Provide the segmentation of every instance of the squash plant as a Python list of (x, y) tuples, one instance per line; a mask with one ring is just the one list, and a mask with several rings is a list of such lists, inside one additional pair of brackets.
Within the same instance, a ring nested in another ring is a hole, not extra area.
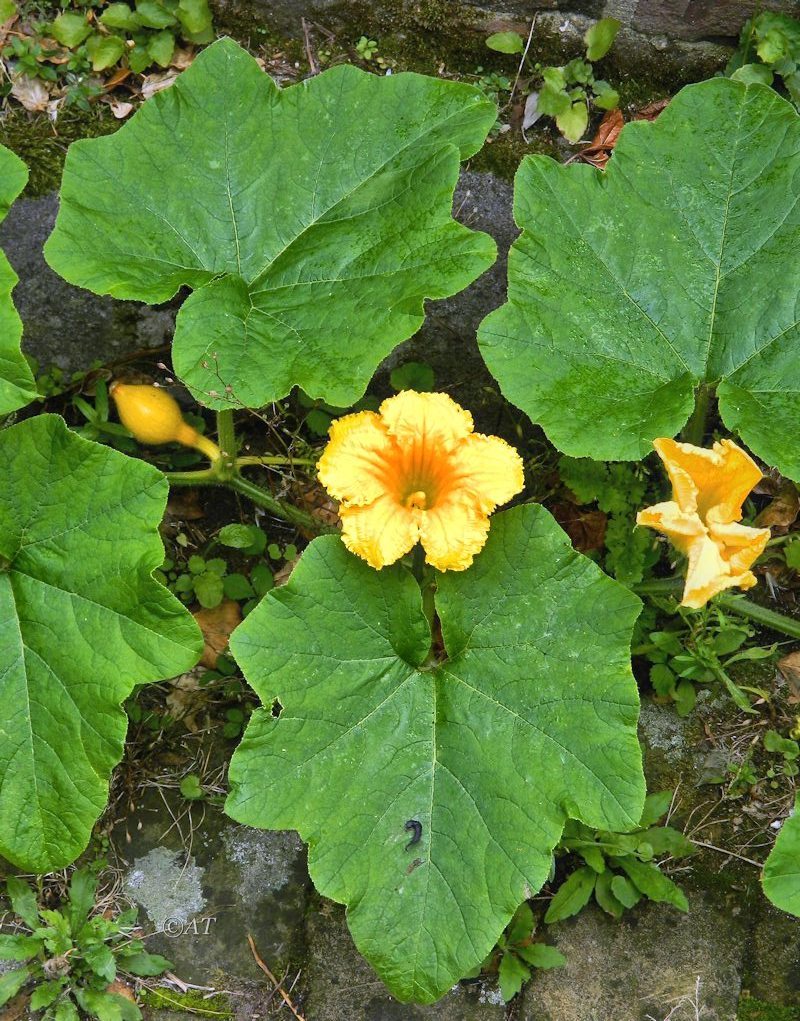
[[(0, 432), (10, 482), (0, 497), (0, 586), (3, 662), (10, 664), (0, 684), (0, 852), (17, 864), (45, 872), (78, 856), (103, 805), (109, 772), (121, 754), (125, 720), (119, 705), (135, 684), (187, 670), (199, 656), (199, 633), (184, 608), (152, 576), (163, 555), (156, 531), (169, 483), (228, 484), (297, 522), (302, 515), (240, 477), (255, 457), (238, 457), (231, 408), (281, 398), (295, 385), (330, 404), (347, 405), (362, 394), (379, 360), (422, 322), (424, 298), (450, 295), (473, 280), (495, 258), (493, 241), (454, 222), (450, 207), (460, 159), (477, 150), (495, 119), (494, 108), (472, 87), (405, 74), (380, 79), (344, 66), (280, 91), (245, 52), (225, 39), (206, 49), (172, 89), (153, 98), (111, 139), (76, 142), (67, 157), (58, 222), (47, 246), (47, 259), (65, 278), (99, 292), (159, 303), (190, 287), (178, 318), (173, 354), (177, 372), (204, 403), (218, 409), (218, 443), (206, 443), (210, 468), (170, 475), (76, 436), (52, 415), (29, 419)], [(255, 609), (231, 646), (264, 703), (233, 762), (229, 814), (255, 826), (296, 826), (310, 843), (311, 872), (322, 892), (348, 905), (355, 940), (397, 997), (431, 1002), (486, 956), (522, 901), (543, 884), (566, 817), (605, 829), (636, 826), (645, 786), (635, 728), (639, 704), (628, 653), (638, 600), (574, 550), (543, 508), (522, 507), (497, 517), (489, 543), (468, 571), (429, 578), (424, 591), (403, 563), (375, 572), (330, 535), (312, 542), (289, 584)], [(194, 442), (169, 408), (169, 436)], [(361, 145), (365, 124), (375, 126), (370, 146)], [(128, 400), (137, 388), (116, 388), (115, 399)]]

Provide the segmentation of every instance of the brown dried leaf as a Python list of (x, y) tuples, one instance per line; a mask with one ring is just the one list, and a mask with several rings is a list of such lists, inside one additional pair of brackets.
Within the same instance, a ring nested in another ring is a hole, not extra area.
[(220, 605), (212, 609), (200, 609), (193, 614), (203, 634), (204, 640), (204, 649), (200, 664), (210, 669), (215, 669), (218, 656), (224, 652), (228, 645), (230, 635), (242, 620), (241, 608), (237, 602), (225, 598)]
[(134, 105), (129, 102), (122, 102), (112, 100), (109, 105), (114, 117), (119, 120), (125, 119), (127, 117), (134, 111)]
[(50, 95), (43, 82), (39, 79), (20, 74), (13, 78), (11, 90), (11, 95), (20, 102), (25, 109), (32, 112), (41, 112), (47, 109), (50, 99)]
[(151, 96), (172, 86), (177, 79), (179, 73), (173, 70), (155, 73), (145, 76), (141, 88), (141, 95), (145, 100), (150, 98)]
[(607, 515), (598, 509), (585, 509), (572, 503), (565, 502), (556, 504), (550, 507), (551, 512), (559, 524), (569, 536), (575, 549), (584, 553), (594, 550), (603, 548), (607, 521)]
[(797, 518), (800, 511), (800, 494), (794, 483), (784, 478), (780, 484), (776, 494), (772, 500), (757, 516), (755, 521), (756, 526), (774, 529), (776, 535), (785, 534)]
[(607, 111), (591, 143), (578, 152), (574, 158), (579, 159), (600, 169), (604, 169), (609, 159), (624, 124), (624, 118), (622, 112), (618, 109)]
[(642, 108), (634, 115), (634, 120), (655, 120), (671, 101), (668, 97), (662, 99), (653, 101)]
[(274, 582), (275, 586), (279, 586), (285, 584), (289, 579), (297, 563), (299, 562), (300, 556), (299, 556), (294, 559), (285, 563), (274, 575)]
[(789, 700), (790, 703), (795, 704), (800, 703), (800, 651), (796, 651), (785, 656), (780, 659), (777, 664), (778, 669), (786, 681), (791, 693)]
[(191, 488), (183, 489), (175, 488), (171, 491), (167, 506), (167, 515), (177, 520), (186, 521), (198, 520), (205, 517), (205, 513), (201, 505), (199, 491)]

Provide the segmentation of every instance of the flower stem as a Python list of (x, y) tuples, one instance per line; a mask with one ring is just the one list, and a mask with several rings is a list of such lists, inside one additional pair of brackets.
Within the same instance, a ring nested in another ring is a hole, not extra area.
[[(739, 595), (724, 591), (714, 598), (715, 605), (752, 620), (772, 630), (800, 639), (800, 620), (796, 619), (761, 606)], [(655, 579), (632, 586), (632, 590), (639, 595), (671, 595), (680, 591), (684, 583), (684, 578)]]
[(234, 425), (233, 413), (231, 409), (217, 411), (217, 427), (218, 441), (221, 452), (219, 476), (224, 479), (232, 479), (235, 473), (237, 448)]
[(695, 390), (695, 407), (689, 419), (681, 433), (681, 440), (696, 446), (702, 446), (707, 430), (707, 422), (711, 399), (713, 395), (713, 388), (701, 383)]
[(288, 521), (297, 527), (312, 534), (335, 533), (337, 529), (324, 525), (310, 514), (290, 504), (284, 502), (274, 497), (264, 489), (236, 475), (222, 483), (237, 492), (249, 498), (252, 502), (265, 509), (276, 516)]
[(273, 456), (244, 456), (236, 458), (235, 463), (237, 468), (250, 466), (279, 465), (292, 466), (296, 465), (305, 466), (315, 466), (317, 463), (316, 459), (287, 456)]

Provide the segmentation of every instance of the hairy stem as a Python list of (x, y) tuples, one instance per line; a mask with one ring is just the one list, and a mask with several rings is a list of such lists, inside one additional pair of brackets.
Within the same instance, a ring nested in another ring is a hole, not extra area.
[(221, 452), (219, 476), (224, 479), (230, 479), (234, 476), (236, 469), (236, 460), (237, 448), (232, 409), (217, 411), (217, 424), (218, 442)]
[(249, 498), (252, 502), (301, 529), (312, 534), (335, 533), (337, 529), (324, 525), (310, 514), (290, 504), (284, 502), (274, 497), (264, 489), (236, 475), (223, 483), (235, 491)]
[(695, 389), (695, 407), (681, 434), (681, 440), (696, 446), (702, 446), (707, 430), (707, 423), (713, 391), (712, 387), (702, 384)]
[[(714, 598), (714, 604), (731, 612), (752, 620), (772, 630), (800, 639), (800, 621), (756, 604), (742, 596), (727, 592), (722, 592)], [(683, 588), (684, 578), (655, 579), (632, 586), (633, 591), (640, 595), (669, 595), (676, 594)]]
[(277, 465), (290, 467), (295, 465), (306, 466), (315, 466), (317, 463), (316, 459), (287, 456), (242, 456), (235, 459), (236, 468), (252, 466)]

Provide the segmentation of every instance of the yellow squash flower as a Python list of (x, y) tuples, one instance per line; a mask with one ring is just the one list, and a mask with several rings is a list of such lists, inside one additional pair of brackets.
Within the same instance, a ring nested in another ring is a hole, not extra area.
[(328, 444), (318, 464), (319, 479), (330, 495), (339, 501), (345, 546), (377, 569), (393, 563), (421, 541), (428, 563), (440, 570), (465, 570), (484, 545), (489, 531), (489, 514), (523, 488), (523, 463), (516, 451), (502, 439), (474, 433), (472, 416), (444, 393), (419, 393), (409, 390), (383, 401), (378, 413), (366, 411), (345, 416), (332, 423)]
[(740, 524), (744, 500), (763, 474), (749, 455), (729, 439), (715, 443), (711, 450), (664, 438), (654, 440), (654, 446), (665, 465), (673, 488), (673, 499), (640, 511), (636, 523), (661, 531), (678, 550), (688, 557), (688, 565), (682, 605), (693, 608), (701, 607), (716, 594), (731, 587), (749, 589), (757, 582), (750, 568), (765, 547), (770, 535), (769, 529), (752, 528)]

